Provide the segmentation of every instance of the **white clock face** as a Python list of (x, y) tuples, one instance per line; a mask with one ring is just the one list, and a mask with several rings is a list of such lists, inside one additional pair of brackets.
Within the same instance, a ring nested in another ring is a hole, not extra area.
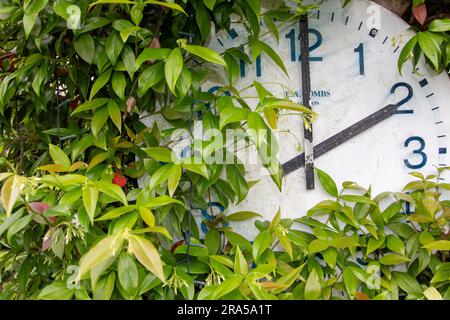
[[(423, 62), (414, 74), (410, 63), (405, 64), (402, 77), (398, 72), (397, 61), (402, 48), (412, 35), (407, 24), (388, 10), (365, 0), (352, 1), (350, 5), (343, 9), (339, 0), (329, 0), (321, 5), (319, 10), (313, 11), (309, 17), (311, 88), (311, 106), (318, 114), (318, 118), (313, 124), (313, 141), (316, 145), (388, 105), (401, 103), (400, 112), (394, 115), (314, 160), (314, 165), (330, 174), (339, 186), (344, 181), (354, 181), (365, 187), (372, 186), (373, 194), (385, 191), (399, 191), (411, 178), (408, 173), (414, 171), (435, 173), (434, 166), (449, 166), (450, 109), (448, 103), (450, 96), (450, 81), (445, 73), (437, 77)], [(230, 207), (228, 211), (249, 210), (259, 212), (270, 220), (280, 206), (283, 217), (290, 218), (303, 216), (309, 208), (329, 196), (324, 192), (317, 179), (315, 190), (306, 190), (304, 168), (301, 167), (283, 178), (283, 188), (280, 193), (268, 175), (261, 175), (261, 170), (249, 170), (247, 178), (251, 180), (261, 179), (250, 191), (247, 199), (236, 207)], [(301, 102), (301, 74), (299, 30), (298, 21), (281, 27), (279, 45), (272, 36), (266, 36), (264, 40), (277, 52), (284, 62), (289, 73), (289, 79), (264, 53), (253, 66), (241, 64), (241, 77), (235, 87), (242, 88), (257, 80), (278, 96), (287, 95), (294, 101)], [(299, 117), (286, 116), (281, 118), (278, 127), (291, 133), (280, 133), (280, 150), (278, 158), (282, 164), (299, 155), (298, 143), (303, 141), (303, 127)], [(237, 26), (229, 35), (219, 35), (211, 40), (210, 47), (219, 52), (246, 42), (246, 34)], [(227, 84), (226, 80), (219, 77), (205, 83), (204, 90)], [(251, 235), (253, 227), (241, 224), (235, 226), (243, 234)], [(376, 31), (368, 22), (375, 22), (378, 16), (380, 24)], [(284, 89), (274, 83), (281, 83), (290, 90)]]

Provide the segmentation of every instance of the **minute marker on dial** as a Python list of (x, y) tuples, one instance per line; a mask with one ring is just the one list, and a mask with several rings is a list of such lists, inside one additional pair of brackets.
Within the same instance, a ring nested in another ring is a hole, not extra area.
[[(371, 128), (379, 123), (396, 114), (399, 104), (390, 104), (349, 127), (331, 137), (317, 145), (313, 149), (315, 158), (317, 158), (342, 144), (363, 132)], [(282, 165), (283, 171), (285, 176), (302, 167), (305, 165), (305, 154), (301, 152), (301, 154), (286, 162)]]

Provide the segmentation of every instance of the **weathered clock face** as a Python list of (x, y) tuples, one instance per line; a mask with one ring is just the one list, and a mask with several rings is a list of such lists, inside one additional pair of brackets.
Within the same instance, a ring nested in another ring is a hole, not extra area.
[[(314, 123), (314, 145), (321, 142), (390, 104), (401, 104), (397, 113), (368, 130), (315, 159), (314, 165), (330, 174), (339, 185), (344, 181), (355, 181), (364, 187), (372, 186), (373, 194), (384, 191), (399, 191), (411, 178), (408, 173), (414, 171), (435, 172), (434, 166), (449, 166), (450, 109), (448, 103), (450, 96), (450, 82), (447, 75), (437, 76), (422, 62), (414, 74), (410, 63), (405, 64), (402, 77), (398, 72), (397, 61), (402, 48), (412, 35), (407, 24), (388, 10), (365, 0), (352, 1), (351, 5), (343, 9), (339, 0), (329, 0), (321, 5), (319, 10), (312, 12), (309, 18), (311, 86), (311, 106), (318, 114), (318, 118)], [(316, 190), (306, 190), (304, 169), (302, 166), (283, 178), (283, 191), (279, 191), (268, 175), (261, 175), (262, 171), (255, 168), (251, 169), (247, 177), (251, 180), (261, 179), (250, 191), (248, 198), (237, 207), (229, 208), (230, 212), (244, 209), (258, 212), (270, 219), (280, 206), (283, 217), (299, 217), (319, 201), (329, 197), (316, 180)], [(240, 78), (236, 86), (241, 89), (256, 80), (262, 83), (276, 95), (288, 95), (292, 100), (301, 102), (301, 80), (299, 28), (298, 21), (281, 27), (279, 44), (269, 35), (264, 38), (283, 60), (289, 72), (289, 78), (264, 54), (252, 66), (241, 63)], [(279, 128), (290, 132), (280, 132), (280, 150), (278, 158), (282, 164), (299, 155), (298, 144), (303, 141), (303, 127), (299, 117), (286, 116), (280, 118)], [(219, 52), (246, 42), (245, 34), (237, 26), (227, 35), (217, 35), (209, 45)], [(217, 76), (204, 85), (205, 90), (226, 84), (225, 77)], [(252, 234), (250, 226), (240, 224), (236, 228), (244, 234)], [(380, 24), (375, 30), (370, 23), (377, 22), (377, 16)], [(284, 89), (275, 83), (281, 84), (290, 89)]]

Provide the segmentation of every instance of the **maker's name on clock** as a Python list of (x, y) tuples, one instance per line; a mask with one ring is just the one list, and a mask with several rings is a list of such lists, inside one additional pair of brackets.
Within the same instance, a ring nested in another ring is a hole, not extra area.
[[(331, 92), (327, 90), (313, 90), (311, 91), (310, 92), (310, 98), (312, 99), (316, 98), (317, 99), (323, 98), (327, 98), (331, 97)], [(286, 90), (284, 93), (286, 98), (302, 98), (302, 93), (301, 89), (297, 90)], [(312, 100), (310, 105), (318, 105), (321, 103), (317, 100)]]

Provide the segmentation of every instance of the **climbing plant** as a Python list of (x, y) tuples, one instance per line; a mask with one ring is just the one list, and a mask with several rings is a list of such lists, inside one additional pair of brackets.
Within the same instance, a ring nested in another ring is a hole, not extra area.
[[(212, 141), (195, 141), (193, 133), (194, 120), (225, 137), (228, 128), (254, 132), (245, 137), (246, 147), (256, 148), (267, 171), (276, 185), (281, 187), (281, 168), (275, 157), (277, 145), (272, 130), (283, 112), (295, 113), (308, 126), (316, 115), (302, 106), (273, 95), (259, 82), (251, 84), (258, 94), (257, 107), (251, 108), (240, 90), (234, 87), (241, 61), (251, 64), (260, 53), (266, 55), (285, 71), (281, 58), (261, 40), (261, 21), (267, 24), (270, 33), (277, 36), (274, 19), (281, 23), (296, 19), (313, 7), (298, 1), (291, 7), (281, 2), (279, 7), (264, 12), (258, 0), (130, 1), (0, 0), (0, 46), (1, 50), (0, 119), (1, 132), (0, 295), (2, 299), (276, 299), (316, 299), (321, 298), (396, 299), (400, 296), (418, 299), (449, 298), (448, 235), (448, 201), (440, 199), (439, 190), (449, 188), (434, 177), (415, 175), (419, 180), (407, 187), (412, 193), (383, 194), (375, 197), (355, 184), (344, 184), (343, 190), (359, 188), (360, 196), (341, 193), (327, 173), (317, 170), (321, 183), (334, 199), (317, 204), (303, 219), (281, 219), (279, 211), (271, 221), (256, 221), (259, 232), (252, 244), (231, 228), (232, 224), (260, 217), (256, 212), (211, 212), (212, 199), (220, 209), (242, 201), (256, 181), (245, 180), (245, 166), (238, 161), (238, 153)], [(238, 47), (219, 53), (207, 48), (205, 42), (211, 32), (230, 32), (232, 18), (246, 28), (249, 50)], [(214, 93), (202, 92), (201, 85), (212, 66), (225, 72), (228, 84)], [(149, 128), (142, 121), (143, 116), (160, 117), (170, 126), (164, 128), (157, 122)], [(207, 234), (201, 239), (195, 218), (200, 211)], [(231, 162), (211, 163), (208, 158), (225, 154)], [(406, 206), (416, 204), (416, 214), (408, 218), (404, 213)], [(327, 224), (316, 220), (318, 214), (328, 216)], [(311, 228), (311, 232), (297, 231), (298, 224)], [(386, 210), (381, 201), (391, 201)], [(180, 142), (186, 142), (185, 148), (179, 149)]]

